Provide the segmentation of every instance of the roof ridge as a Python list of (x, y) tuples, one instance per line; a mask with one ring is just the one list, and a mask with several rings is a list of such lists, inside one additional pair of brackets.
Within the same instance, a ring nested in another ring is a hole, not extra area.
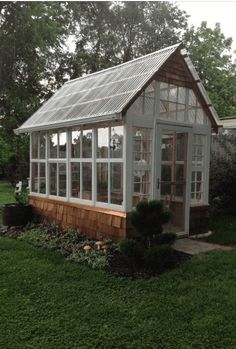
[(176, 48), (180, 46), (182, 44), (180, 41), (179, 43), (172, 45), (160, 50), (156, 51), (153, 52), (131, 60), (105, 69), (101, 70), (98, 71), (93, 73), (87, 74), (84, 76), (79, 77), (74, 79), (69, 80), (64, 84), (69, 84), (79, 80), (85, 79), (85, 78), (99, 74), (106, 71), (113, 70), (121, 66), (127, 65), (130, 64), (135, 61), (143, 59), (145, 57), (149, 57), (156, 54), (156, 53), (160, 53), (169, 49), (176, 47)]

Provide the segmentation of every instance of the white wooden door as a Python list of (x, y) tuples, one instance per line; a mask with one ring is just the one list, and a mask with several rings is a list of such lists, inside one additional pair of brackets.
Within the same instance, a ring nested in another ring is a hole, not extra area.
[(165, 207), (171, 211), (172, 215), (171, 221), (166, 225), (165, 229), (167, 232), (184, 233), (189, 233), (190, 191), (191, 154), (190, 153), (192, 138), (192, 132), (191, 128), (158, 123), (156, 129), (156, 140), (157, 140), (155, 156), (156, 167), (155, 176), (155, 185), (154, 194), (157, 199), (162, 201)]

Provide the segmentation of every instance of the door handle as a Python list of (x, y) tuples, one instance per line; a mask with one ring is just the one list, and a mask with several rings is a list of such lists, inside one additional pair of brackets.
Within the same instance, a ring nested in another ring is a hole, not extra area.
[(160, 179), (158, 177), (156, 185), (158, 190), (160, 187)]

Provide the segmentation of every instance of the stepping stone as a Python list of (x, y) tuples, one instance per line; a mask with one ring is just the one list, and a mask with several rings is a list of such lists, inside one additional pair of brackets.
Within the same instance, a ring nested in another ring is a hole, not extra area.
[(233, 249), (231, 247), (214, 244), (209, 243), (200, 241), (193, 240), (189, 238), (183, 238), (181, 239), (177, 239), (173, 245), (173, 248), (178, 251), (186, 253), (190, 255), (198, 255), (198, 254), (207, 252), (213, 250), (229, 250)]

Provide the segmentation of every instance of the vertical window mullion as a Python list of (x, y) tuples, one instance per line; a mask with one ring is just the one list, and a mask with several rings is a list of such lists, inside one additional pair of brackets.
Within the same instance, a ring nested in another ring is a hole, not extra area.
[(92, 133), (93, 131), (92, 144), (92, 200), (95, 205), (97, 198), (97, 165), (96, 161), (97, 155), (97, 128), (93, 128)]
[(110, 146), (111, 144), (111, 126), (109, 126), (108, 129), (108, 164), (107, 162), (108, 170), (108, 202), (110, 205), (111, 193), (111, 170), (110, 168), (111, 164), (110, 166), (111, 150)]
[(71, 130), (67, 130), (66, 133), (66, 170), (66, 197), (68, 202), (71, 195), (71, 179), (72, 181), (71, 172), (70, 162), (71, 150)]
[(49, 157), (49, 135), (47, 131), (46, 136), (46, 142), (45, 157), (46, 157), (45, 162), (45, 169), (46, 185), (46, 194), (48, 197), (49, 193), (49, 165), (48, 161)]

